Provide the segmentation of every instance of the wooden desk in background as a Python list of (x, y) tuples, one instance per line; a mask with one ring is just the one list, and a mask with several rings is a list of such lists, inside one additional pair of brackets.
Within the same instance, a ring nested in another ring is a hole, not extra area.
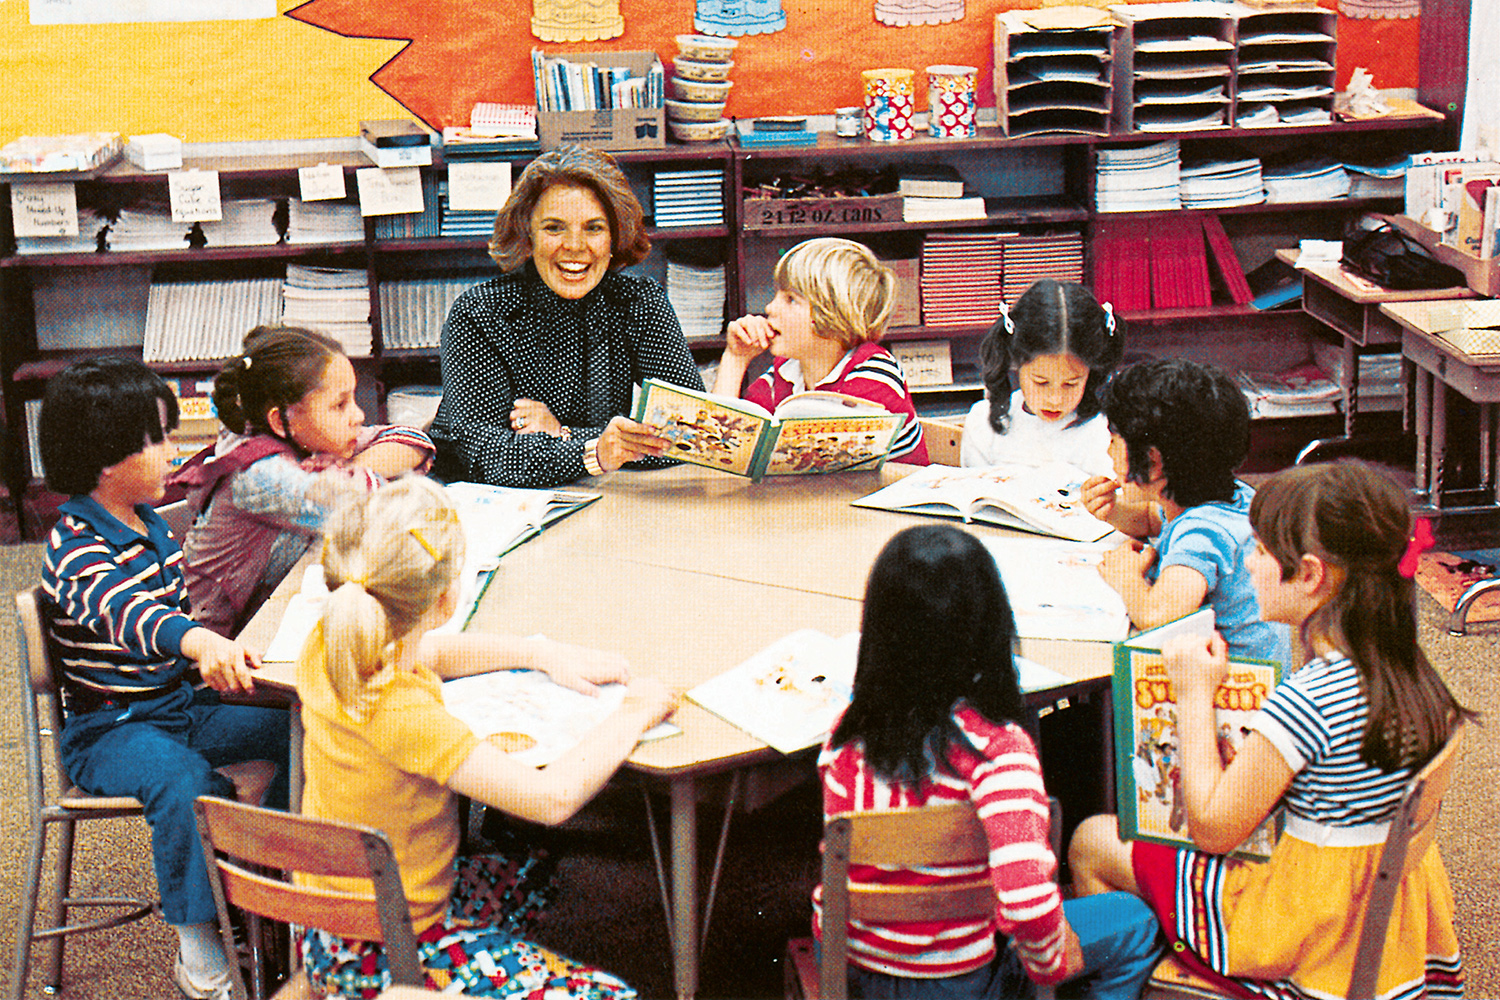
[[(759, 483), (691, 466), (649, 472), (623, 472), (578, 484), (602, 492), (602, 500), (546, 529), (543, 534), (504, 556), (470, 626), (483, 630), (528, 634), (619, 651), (640, 671), (684, 691), (733, 667), (793, 630), (810, 627), (837, 636), (858, 629), (866, 575), (889, 536), (922, 520), (908, 515), (851, 507), (850, 503), (911, 470), (893, 465), (879, 472), (768, 479)], [(665, 785), (670, 801), (670, 891), (661, 869), (678, 996), (696, 994), (700, 940), (697, 809), (700, 778), (732, 773), (725, 830), (745, 773), (788, 758), (695, 704), (685, 701), (674, 717), (683, 734), (639, 746), (625, 765), (648, 782)], [(1089, 699), (1099, 711), (1099, 765), (1086, 781), (1103, 784), (1104, 806), (1112, 803), (1108, 644), (1027, 639), (1022, 653), (1070, 678), (1070, 683), (1027, 699), (1039, 712)], [(243, 635), (265, 648), (301, 575), (295, 571)], [(267, 682), (291, 684), (291, 664), (267, 665)], [(1007, 535), (1002, 529), (972, 525), (976, 535)], [(722, 832), (707, 906), (724, 847)], [(1058, 766), (1055, 781), (1079, 767)]]

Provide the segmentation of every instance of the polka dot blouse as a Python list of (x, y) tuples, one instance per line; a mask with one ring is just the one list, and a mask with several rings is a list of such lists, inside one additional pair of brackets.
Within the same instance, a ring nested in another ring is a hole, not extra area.
[[(704, 384), (662, 287), (653, 279), (611, 271), (582, 299), (568, 301), (546, 286), (529, 260), (523, 268), (473, 287), (457, 298), (445, 322), (441, 343), (443, 398), (429, 433), (438, 449), (434, 474), (445, 480), (544, 488), (586, 476), (582, 455), (612, 417), (630, 413), (633, 386), (650, 377), (701, 390)], [(508, 417), (517, 397), (542, 401), (571, 433), (572, 441), (542, 433), (514, 433)], [(670, 464), (662, 459), (646, 459), (639, 466)]]

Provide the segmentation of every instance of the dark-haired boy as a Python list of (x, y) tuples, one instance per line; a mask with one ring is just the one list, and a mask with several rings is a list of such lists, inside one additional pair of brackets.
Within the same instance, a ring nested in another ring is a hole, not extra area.
[[(1253, 490), (1233, 476), (1249, 450), (1249, 409), (1242, 393), (1228, 374), (1210, 366), (1169, 358), (1142, 362), (1117, 372), (1101, 391), (1101, 407), (1109, 423), (1115, 478), (1095, 477), (1084, 484), (1084, 501), (1089, 510), (1135, 540), (1105, 555), (1099, 572), (1122, 595), (1133, 624), (1143, 629), (1165, 624), (1209, 604), (1215, 611), (1216, 628), (1226, 641), (1231, 655), (1288, 662), (1291, 638), (1286, 626), (1262, 621), (1256, 595), (1244, 561), (1255, 541), (1247, 518)], [(1126, 482), (1138, 491), (1139, 500), (1122, 502), (1118, 495)]]
[(72, 782), (93, 794), (137, 797), (145, 806), (164, 918), (178, 931), (180, 947), (173, 974), (178, 988), (189, 998), (229, 997), (229, 971), (214, 923), (215, 909), (195, 824), (192, 801), (202, 793), (234, 798), (235, 786), (215, 767), (262, 758), (280, 765), (265, 802), (286, 807), (289, 715), (282, 709), (220, 703), (219, 692), (250, 691), (255, 657), (242, 644), (199, 626), (190, 617), (181, 550), (153, 505), (162, 499), (173, 447), (166, 437), (179, 418), (176, 398), (160, 377), (136, 359), (106, 356), (76, 362), (49, 382), (40, 415), (40, 448), (50, 487), (70, 495), (48, 540), (43, 573), (43, 607), (61, 664), (65, 721), (60, 743), (63, 766)]

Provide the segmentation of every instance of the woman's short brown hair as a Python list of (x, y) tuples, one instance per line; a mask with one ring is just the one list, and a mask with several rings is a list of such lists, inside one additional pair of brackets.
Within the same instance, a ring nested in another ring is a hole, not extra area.
[(646, 233), (642, 208), (623, 173), (609, 154), (575, 144), (569, 144), (541, 154), (525, 168), (502, 209), (497, 214), (488, 248), (489, 254), (501, 269), (507, 272), (520, 268), (531, 255), (530, 223), (534, 211), (544, 192), (553, 186), (564, 185), (588, 189), (598, 198), (608, 217), (611, 236), (611, 268), (618, 269), (638, 263), (649, 255), (651, 243)]

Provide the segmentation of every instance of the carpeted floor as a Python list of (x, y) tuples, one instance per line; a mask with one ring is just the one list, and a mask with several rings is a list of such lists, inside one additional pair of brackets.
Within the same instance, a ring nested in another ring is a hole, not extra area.
[[(553, 835), (553, 847), (562, 855), (560, 899), (542, 936), (547, 944), (620, 973), (647, 997), (667, 997), (672, 990), (660, 896), (652, 873), (642, 797), (631, 781), (620, 781), (567, 828)], [(705, 946), (702, 997), (780, 997), (780, 953), (787, 937), (806, 934), (809, 892), (817, 869), (818, 802), (809, 782), (756, 813), (736, 818), (730, 834), (726, 867)], [(1500, 742), (1494, 722), (1473, 730), (1443, 813), (1441, 845), (1457, 898), (1470, 997), (1500, 997), (1500, 830), (1495, 788), (1500, 784)], [(169, 976), (176, 938), (160, 920), (149, 919), (109, 933), (78, 938), (68, 948), (62, 995), (67, 1000), (177, 997)], [(12, 967), (21, 852), (28, 832), (18, 754), (18, 682), (8, 673), (0, 693), (0, 802), (4, 802), (0, 858), (0, 967)], [(1493, 720), (1500, 711), (1500, 624), (1476, 624), (1464, 638), (1446, 635), (1444, 612), (1424, 593), (1421, 600), (1422, 642), (1460, 698)], [(81, 884), (99, 884), (103, 873), (143, 894), (152, 891), (149, 843), (143, 821), (124, 821), (81, 833), (76, 866)], [(39, 545), (0, 546), (0, 594), (9, 594), (36, 581)], [(0, 613), (0, 655), (10, 671), (16, 659), (15, 625), (8, 598)], [(706, 806), (701, 819), (705, 883), (717, 828), (717, 816)], [(33, 971), (26, 997), (41, 998), (39, 976)], [(665, 804), (658, 802), (658, 826), (665, 821)]]

